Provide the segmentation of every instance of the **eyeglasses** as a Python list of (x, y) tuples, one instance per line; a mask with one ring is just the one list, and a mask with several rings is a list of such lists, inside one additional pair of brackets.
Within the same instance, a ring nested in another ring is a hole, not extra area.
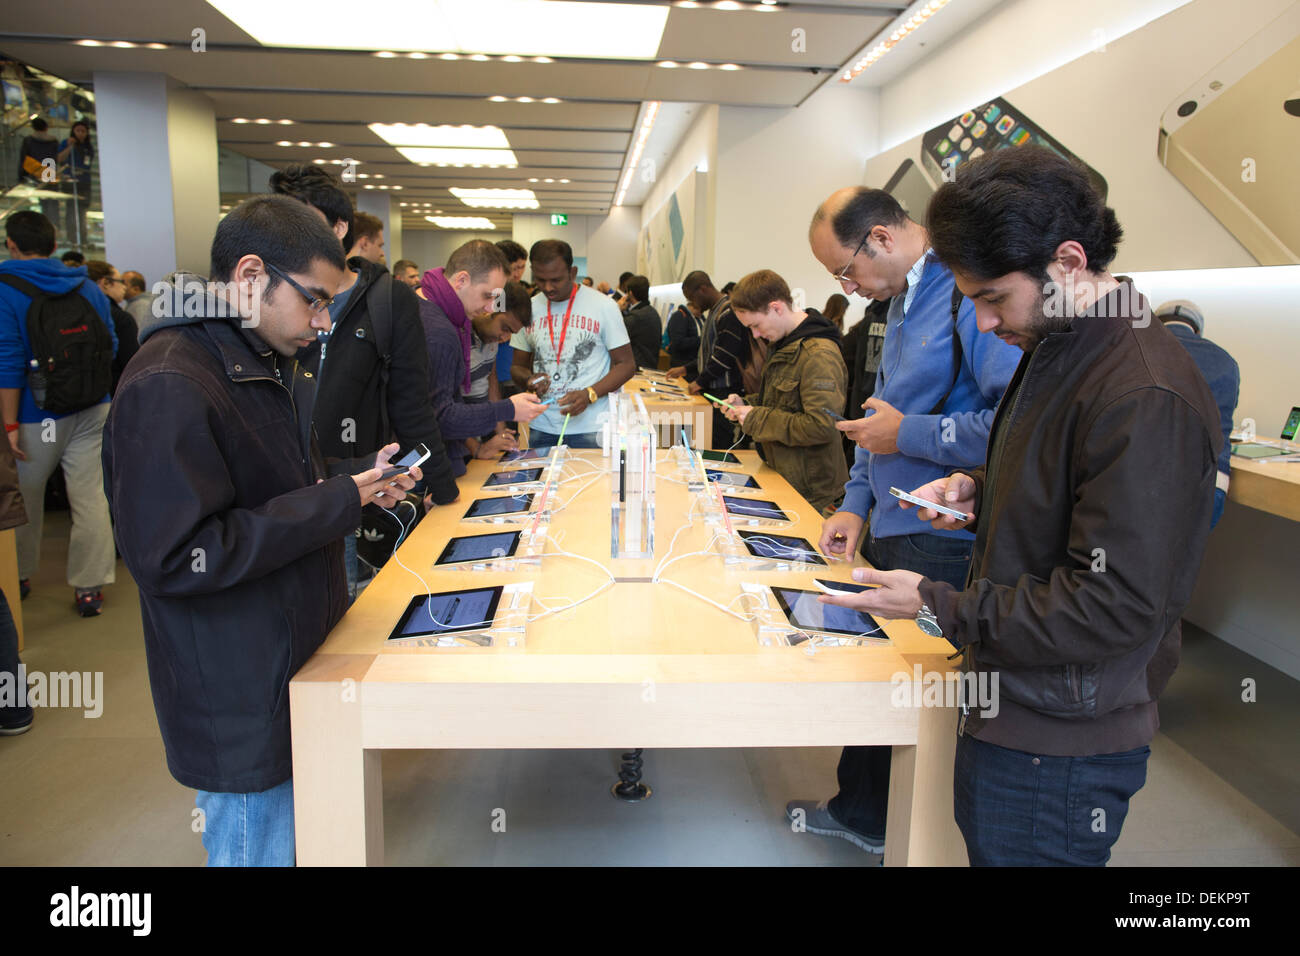
[(299, 293), (305, 300), (311, 312), (319, 313), (325, 310), (335, 302), (334, 297), (321, 298), (310, 292), (287, 274), (270, 263), (264, 261), (267, 270), (285, 281)]
[(870, 229), (858, 245), (849, 260), (841, 270), (833, 275), (834, 281), (841, 282), (845, 281), (849, 278), (847, 274), (858, 254), (862, 251), (871, 235)]

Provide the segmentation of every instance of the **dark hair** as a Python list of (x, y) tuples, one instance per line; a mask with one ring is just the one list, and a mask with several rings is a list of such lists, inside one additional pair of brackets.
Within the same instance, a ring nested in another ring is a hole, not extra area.
[(721, 294), (729, 296), (734, 289), (737, 283), (735, 282), (728, 282), (719, 290)]
[(544, 239), (533, 243), (529, 252), (529, 258), (533, 265), (543, 264), (562, 259), (567, 267), (572, 268), (573, 264), (573, 257), (571, 245), (564, 240), (554, 239)]
[(620, 289), (624, 288), (625, 283), (636, 274), (630, 271), (626, 271), (620, 274), (618, 282)]
[(121, 275), (128, 290), (137, 289), (142, 293), (148, 288), (142, 274), (133, 270), (129, 270)]
[(733, 310), (751, 312), (766, 312), (773, 301), (783, 301), (787, 306), (792, 307), (792, 297), (788, 285), (781, 276), (770, 270), (759, 270), (742, 277), (729, 295)]
[(68, 266), (74, 268), (80, 267), (84, 265), (86, 261), (84, 256), (81, 252), (74, 250), (69, 250), (63, 254), (60, 258), (63, 263)]
[[(243, 201), (232, 209), (218, 225), (211, 249), (210, 278), (214, 281), (229, 281), (239, 260), (248, 255), (255, 255), (287, 273), (306, 273), (316, 261), (322, 260), (341, 270), (346, 268), (344, 251), (331, 229), (301, 202), (282, 196), (260, 196)], [(276, 287), (280, 278), (269, 271), (268, 293)]]
[(92, 260), (86, 261), (87, 278), (91, 281), (97, 283), (102, 279), (110, 277), (114, 269), (112, 265), (104, 260)]
[(528, 253), (522, 245), (510, 239), (501, 240), (496, 243), (497, 248), (505, 255), (508, 264), (512, 264), (519, 261), (528, 259)]
[(22, 253), (29, 255), (34, 254), (48, 257), (53, 253), (56, 245), (55, 228), (49, 219), (40, 213), (30, 210), (24, 210), (11, 214), (5, 221), (6, 235)]
[(494, 243), (483, 239), (474, 239), (463, 244), (451, 253), (444, 269), (444, 274), (448, 279), (456, 273), (464, 271), (469, 274), (472, 282), (483, 282), (494, 269), (500, 270), (508, 276), (509, 264), (505, 256)]
[(354, 215), (351, 236), (353, 245), (365, 238), (375, 239), (382, 234), (384, 227), (383, 221), (376, 216), (358, 210)]
[(307, 164), (292, 164), (272, 174), (269, 181), (271, 191), (276, 194), (287, 196), (309, 205), (318, 210), (324, 215), (331, 230), (337, 221), (343, 221), (347, 226), (347, 231), (341, 242), (345, 251), (351, 249), (354, 212), (352, 201), (343, 190), (340, 181), (329, 171), (319, 166)]
[(44, 118), (36, 117), (31, 122), (31, 128), (38, 132), (44, 132), (48, 130), (48, 124)]
[(79, 151), (84, 151), (84, 154), (94, 158), (95, 152), (94, 145), (90, 138), (91, 128), (89, 122), (84, 119), (79, 119), (70, 126), (68, 141), (73, 141), (72, 133), (78, 125), (85, 127), (87, 134), (87, 138), (83, 144), (79, 142), (75, 145), (74, 150)]
[(712, 282), (707, 273), (701, 270), (695, 270), (685, 276), (682, 282), (682, 293), (688, 297), (693, 295), (695, 291), (707, 287), (712, 287)]
[(417, 263), (412, 260), (406, 259), (401, 259), (395, 263), (392, 270), (392, 274), (396, 276), (407, 268), (415, 268), (418, 273), (420, 271)]
[(638, 303), (644, 303), (648, 302), (649, 296), (649, 281), (647, 277), (642, 275), (634, 275), (627, 281), (627, 291), (636, 299)]
[(959, 165), (955, 182), (943, 183), (928, 203), (927, 222), (932, 247), (938, 258), (950, 268), (976, 279), (992, 279), (1014, 272), (1023, 272), (1037, 279), (1046, 279), (1046, 268), (1060, 244), (1073, 239), (1083, 247), (1090, 271), (1103, 272), (1116, 254), (1122, 231), (1115, 215), (1094, 188), (1081, 166), (1043, 147), (1027, 146), (994, 151)]
[(845, 314), (849, 305), (848, 297), (840, 293), (834, 293), (828, 299), (822, 312), (824, 317), (838, 326), (842, 327)]
[(526, 328), (531, 326), (533, 317), (531, 299), (527, 289), (519, 281), (509, 280), (504, 285), (505, 303), (505, 311), (513, 315)]
[(856, 187), (848, 200), (830, 215), (825, 204), (819, 206), (812, 219), (809, 229), (810, 236), (820, 223), (829, 219), (832, 233), (841, 245), (851, 248), (857, 247), (871, 230), (877, 226), (899, 226), (909, 218), (903, 208), (893, 196), (883, 190), (866, 187)]

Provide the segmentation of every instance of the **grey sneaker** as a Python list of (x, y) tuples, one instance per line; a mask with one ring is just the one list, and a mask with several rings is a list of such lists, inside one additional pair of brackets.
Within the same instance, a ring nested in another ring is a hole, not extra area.
[(884, 841), (866, 835), (846, 827), (834, 817), (828, 807), (828, 801), (795, 800), (788, 803), (786, 807), (787, 818), (793, 822), (800, 821), (803, 829), (815, 834), (837, 837), (848, 841), (863, 850), (875, 854), (884, 854)]

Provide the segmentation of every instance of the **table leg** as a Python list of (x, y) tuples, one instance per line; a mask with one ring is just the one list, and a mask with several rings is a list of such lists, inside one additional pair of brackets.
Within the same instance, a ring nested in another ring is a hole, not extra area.
[(290, 685), (297, 858), (298, 866), (383, 865), (384, 855), (382, 787), (382, 751), (362, 749), (361, 679), (373, 658), (368, 656), (321, 655), (309, 662)]
[(891, 764), (884, 864), (888, 866), (964, 866), (968, 863), (964, 841), (954, 819), (953, 804), (953, 770), (955, 751), (957, 712), (955, 708), (921, 707), (919, 711), (918, 741), (916, 745), (894, 745)]

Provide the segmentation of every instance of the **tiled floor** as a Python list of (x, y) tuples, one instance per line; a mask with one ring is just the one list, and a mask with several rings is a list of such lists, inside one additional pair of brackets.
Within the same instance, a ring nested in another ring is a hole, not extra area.
[[(790, 831), (781, 811), (790, 798), (825, 796), (834, 785), (835, 749), (656, 750), (646, 754), (646, 780), (655, 790), (650, 801), (630, 806), (610, 798), (618, 755), (603, 751), (504, 751), (388, 752), (384, 758), (386, 849), (391, 864), (632, 864), (875, 865), (880, 860), (843, 842)], [(121, 564), (102, 617), (86, 620), (76, 617), (62, 576), (68, 538), (66, 512), (48, 519), (42, 569), (23, 608), (27, 630), (26, 666), (33, 671), (103, 671), (103, 715), (92, 720), (72, 710), (41, 710), (30, 733), (0, 740), (0, 865), (201, 865), (205, 856), (193, 824), (193, 794), (168, 775), (149, 693), (135, 589)], [(1208, 635), (1189, 629), (1184, 659), (1161, 703), (1164, 730), (1153, 743), (1147, 786), (1135, 797), (1112, 860), (1115, 865), (1300, 865), (1300, 760), (1297, 756), (1300, 702), (1294, 682)], [(1241, 703), (1241, 678), (1255, 678), (1258, 703)]]

